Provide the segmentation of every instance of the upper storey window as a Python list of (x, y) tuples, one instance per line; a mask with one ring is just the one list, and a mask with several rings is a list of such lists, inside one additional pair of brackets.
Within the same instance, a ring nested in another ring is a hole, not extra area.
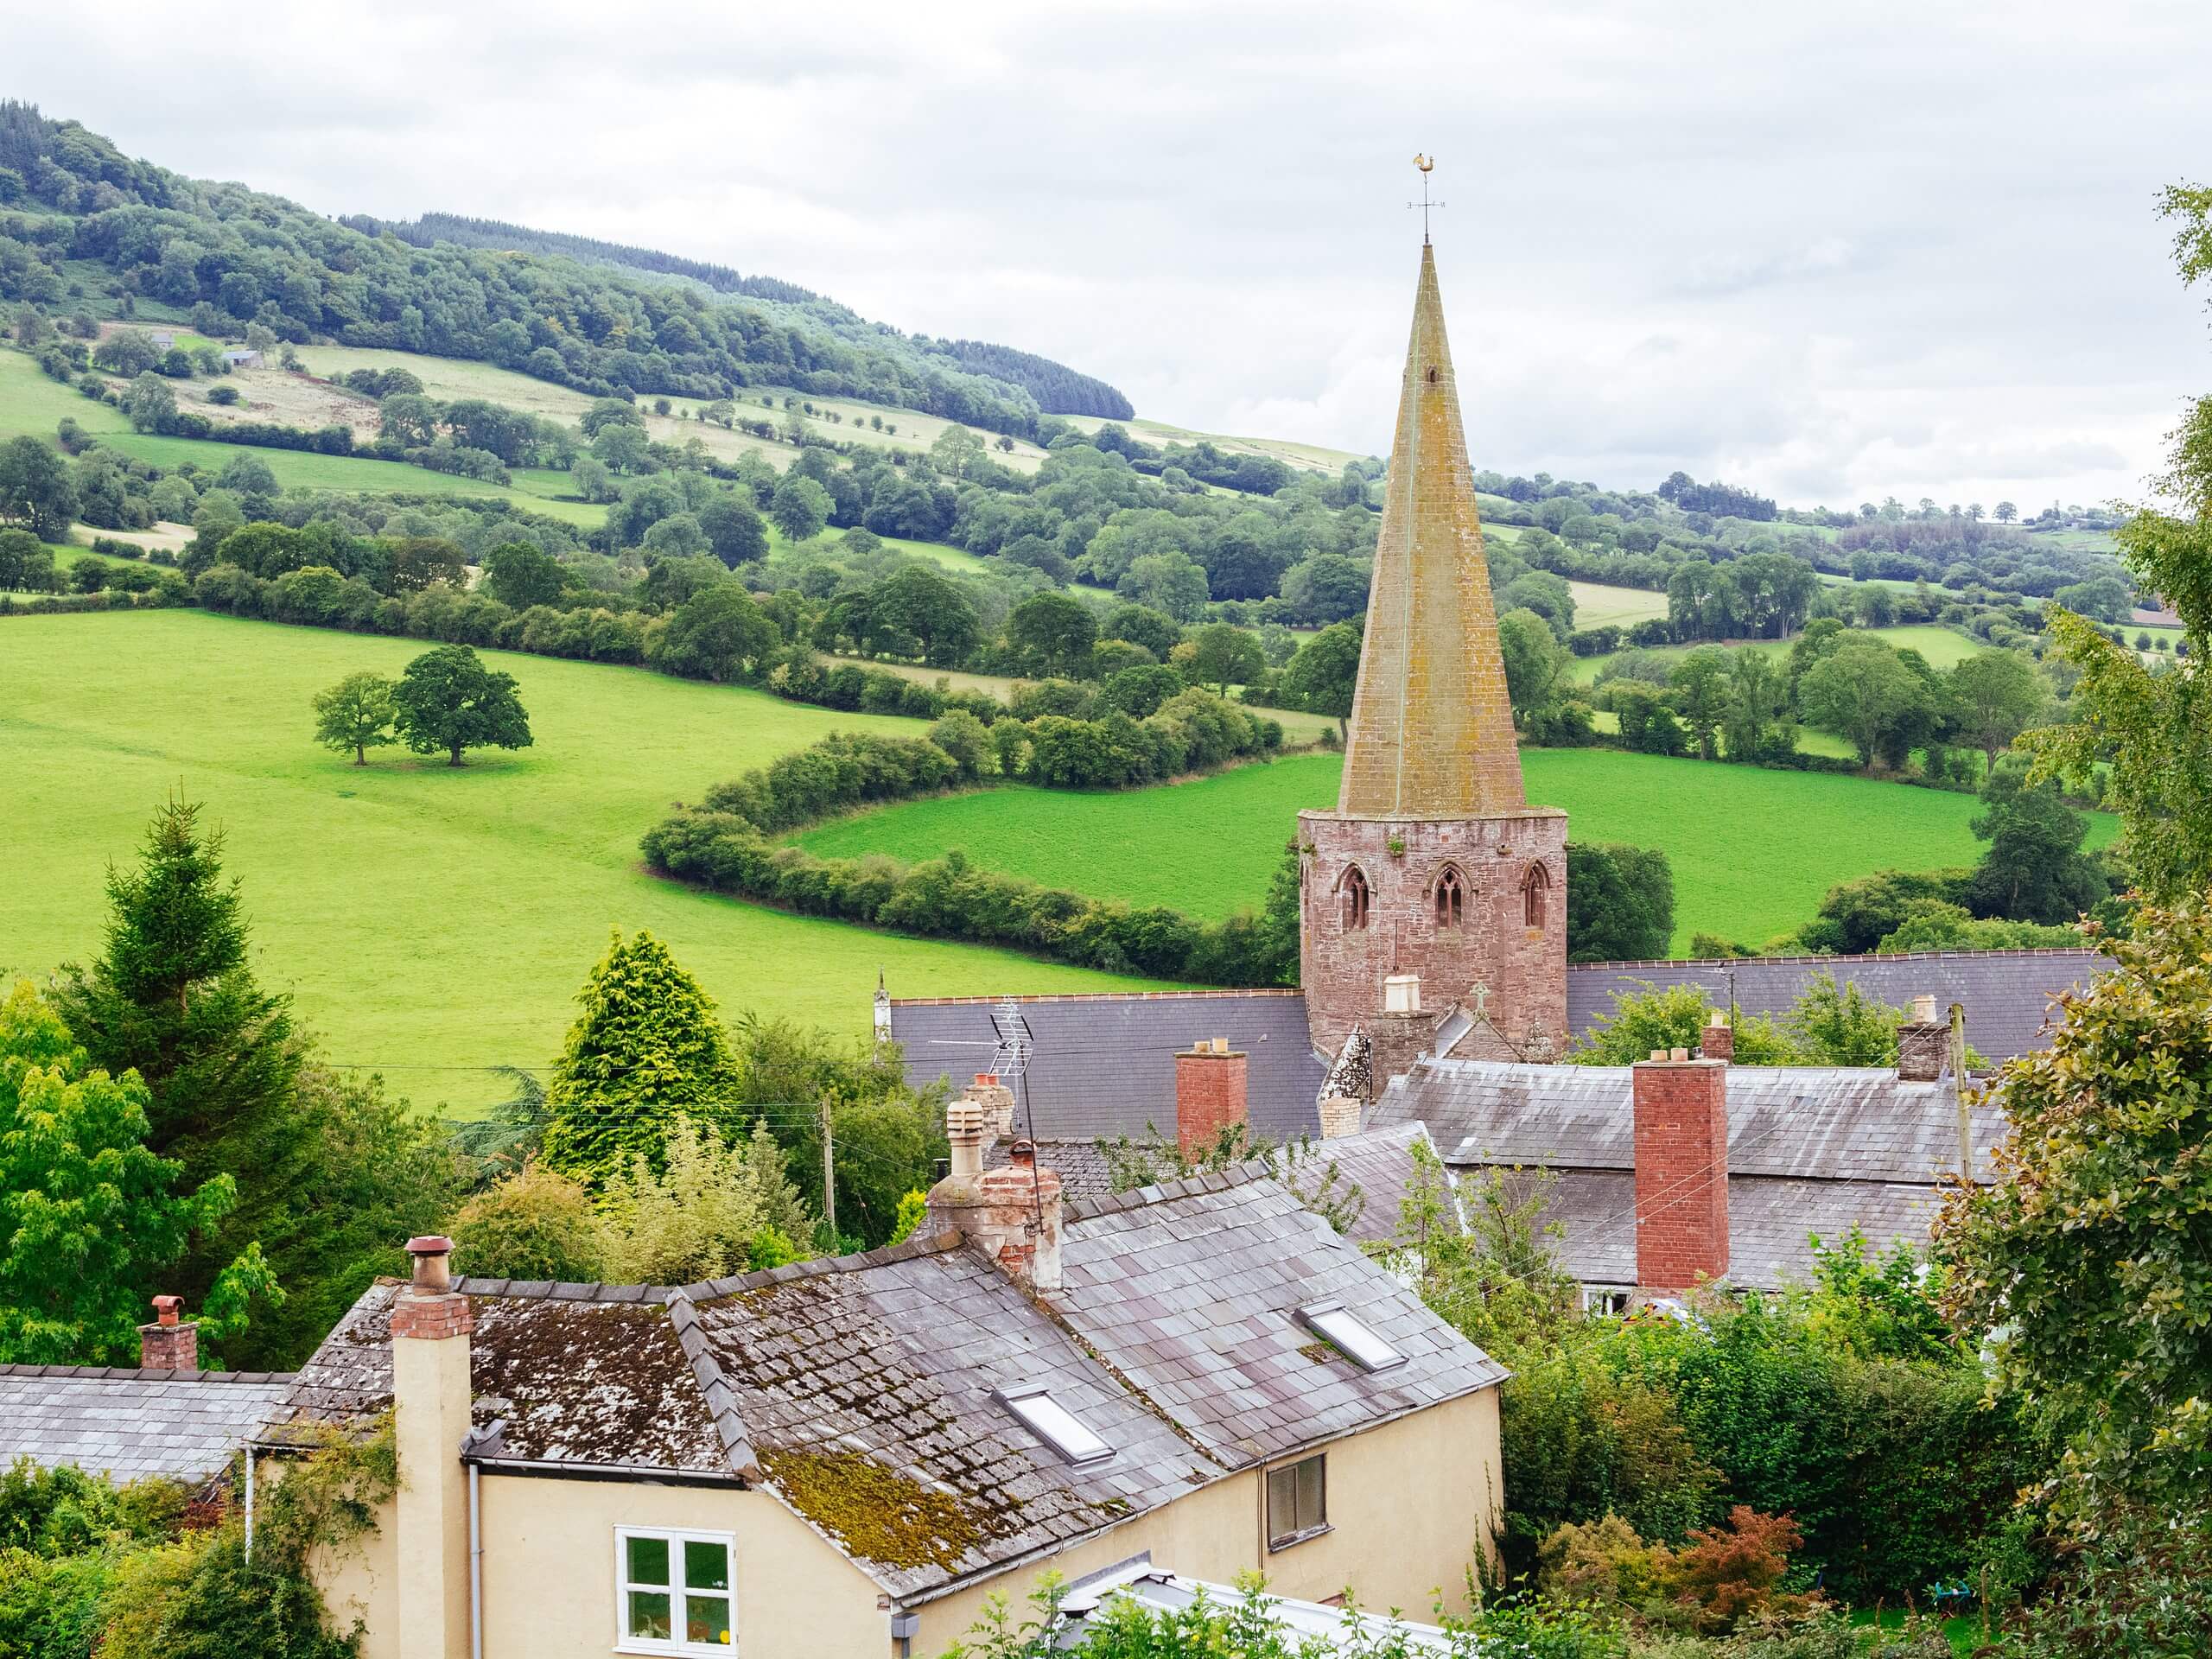
[(1369, 885), (1363, 873), (1356, 865), (1347, 869), (1341, 881), (1340, 889), (1344, 925), (1347, 930), (1364, 929), (1368, 925), (1370, 899)]
[(1462, 925), (1465, 918), (1465, 881), (1457, 866), (1446, 865), (1438, 878), (1434, 891), (1435, 919), (1439, 928), (1457, 928)]
[(1546, 920), (1549, 878), (1546, 866), (1540, 863), (1530, 866), (1522, 885), (1524, 905), (1524, 923), (1527, 927), (1541, 929), (1546, 925)]

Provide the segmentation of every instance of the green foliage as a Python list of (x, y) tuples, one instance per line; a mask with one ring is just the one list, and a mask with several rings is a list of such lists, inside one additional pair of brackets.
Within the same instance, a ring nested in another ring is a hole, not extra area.
[(448, 753), (450, 766), (461, 766), (465, 748), (491, 746), (511, 749), (529, 747), (533, 739), (512, 676), (486, 667), (469, 645), (450, 644), (427, 652), (410, 662), (393, 691), (397, 734), (416, 753)]
[(1878, 757), (1901, 766), (1903, 753), (1929, 729), (1938, 708), (1938, 691), (1897, 651), (1884, 640), (1861, 635), (1846, 639), (1815, 662), (1798, 683), (1799, 702), (1806, 723), (1843, 737), (1853, 744), (1861, 766), (1872, 766)]
[(2212, 1531), (2200, 1512), (2173, 1514), (2156, 1510), (2119, 1508), (2106, 1516), (2101, 1535), (2087, 1541), (2064, 1563), (2048, 1594), (2027, 1609), (2006, 1634), (2005, 1653), (2024, 1659), (2172, 1659), (2212, 1652)]
[(321, 744), (340, 753), (352, 750), (357, 765), (365, 765), (365, 747), (387, 746), (396, 741), (390, 730), (395, 712), (392, 683), (381, 676), (365, 671), (353, 674), (314, 697), (313, 706), (316, 717), (315, 737)]
[(2024, 767), (2000, 765), (1991, 772), (1981, 796), (1987, 810), (1972, 822), (1973, 833), (1989, 842), (1988, 850), (1965, 889), (1965, 903), (1977, 916), (2054, 925), (2074, 923), (2109, 895), (2109, 885), (2094, 861), (2081, 852), (2088, 820), (2066, 803), (2054, 783), (2026, 784)]
[(1345, 620), (1333, 624), (1301, 644), (1283, 672), (1280, 691), (1288, 706), (1337, 718), (1341, 734), (1351, 714), (1362, 646), (1360, 629)]
[(1831, 887), (1821, 903), (1816, 918), (1799, 931), (1796, 942), (1806, 950), (1855, 956), (1875, 951), (1885, 939), (1930, 905), (1960, 905), (1972, 873), (1962, 869), (1916, 872), (1885, 870)]
[(1665, 957), (1674, 928), (1674, 886), (1670, 863), (1662, 851), (1624, 845), (1569, 842), (1567, 851), (1567, 950), (1570, 962), (1655, 959)]
[(1840, 984), (1833, 975), (1824, 970), (1810, 976), (1785, 1023), (1804, 1057), (1802, 1064), (1861, 1067), (1895, 1065), (1898, 1053), (1897, 1028), (1904, 1019), (1904, 1010), (1885, 1005), (1863, 993), (1855, 981)]
[(609, 1280), (607, 1243), (589, 1192), (581, 1183), (533, 1162), (515, 1174), (474, 1195), (453, 1219), (449, 1228), (460, 1270), (475, 1277), (578, 1282)]
[(888, 1243), (895, 1243), (903, 1242), (912, 1235), (927, 1217), (927, 1193), (920, 1188), (915, 1188), (900, 1196)]
[[(1568, 1057), (1580, 1065), (1626, 1065), (1647, 1059), (1655, 1050), (1699, 1049), (1703, 1031), (1715, 1016), (1705, 988), (1695, 985), (1660, 986), (1639, 980), (1640, 992), (1614, 992), (1611, 1013), (1599, 1016), (1583, 1041)], [(1738, 1012), (1735, 1017), (1733, 1057), (1738, 1064), (1767, 1065), (1800, 1063), (1797, 1046), (1765, 1015), (1748, 1015)]]
[(0, 523), (19, 526), (42, 543), (58, 543), (63, 540), (78, 508), (76, 493), (60, 456), (48, 443), (30, 435), (19, 435), (0, 442)]
[(633, 1154), (627, 1169), (607, 1182), (600, 1204), (606, 1240), (607, 1278), (618, 1282), (677, 1285), (786, 1264), (798, 1257), (793, 1242), (812, 1238), (816, 1220), (786, 1177), (785, 1154), (764, 1122), (757, 1122), (750, 1140), (726, 1146), (716, 1133), (681, 1118), (674, 1124), (656, 1169), (642, 1153)]
[(549, 1091), (550, 1116), (543, 1140), (546, 1166), (597, 1191), (627, 1173), (635, 1157), (660, 1160), (679, 1121), (717, 1122), (729, 1103), (732, 1057), (713, 1001), (652, 932), (641, 930), (626, 943), (615, 929), (607, 955), (594, 967), (575, 1000), (582, 1008), (568, 1034)]
[(2113, 965), (2074, 996), (2050, 1046), (2006, 1062), (1990, 1092), (2015, 1128), (1998, 1154), (1999, 1180), (1948, 1198), (1938, 1243), (1949, 1268), (1946, 1305), (1964, 1328), (1991, 1335), (1999, 1395), (2029, 1413), (2064, 1450), (2050, 1497), (2079, 1526), (2094, 1531), (2123, 1499), (2171, 1505), (2203, 1525), (2202, 1496), (2212, 1474), (2212, 1262), (2198, 1236), (2212, 1188), (2212, 916), (2197, 898), (2174, 906), (2139, 909), (2129, 938), (2101, 943)]
[(1680, 1551), (1658, 1541), (1647, 1542), (1616, 1515), (1584, 1525), (1565, 1524), (1545, 1540), (1540, 1552), (1541, 1587), (1564, 1602), (1592, 1604), (1655, 1625), (1719, 1636), (1740, 1626), (1801, 1617), (1812, 1605), (1808, 1597), (1784, 1589), (1789, 1556), (1803, 1541), (1795, 1521), (1737, 1504), (1730, 1511), (1726, 1526), (1693, 1529)]

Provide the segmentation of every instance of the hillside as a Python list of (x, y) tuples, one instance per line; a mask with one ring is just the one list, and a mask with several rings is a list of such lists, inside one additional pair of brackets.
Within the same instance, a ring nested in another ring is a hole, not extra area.
[(416, 1103), (471, 1113), (510, 1091), (490, 1065), (543, 1066), (558, 1051), (575, 992), (613, 926), (656, 931), (733, 1015), (747, 1010), (860, 1033), (878, 969), (908, 995), (1105, 989), (1140, 983), (982, 949), (899, 938), (719, 900), (645, 875), (637, 865), (637, 836), (672, 799), (839, 728), (918, 733), (918, 722), (799, 708), (753, 691), (685, 683), (633, 670), (486, 652), (518, 680), (537, 741), (527, 751), (477, 758), (460, 772), (382, 750), (366, 769), (313, 745), (308, 696), (353, 671), (395, 673), (422, 644), (174, 612), (4, 620), (10, 703), (0, 742), (16, 821), (37, 831), (13, 838), (0, 897), (0, 975), (39, 976), (98, 950), (106, 863), (128, 857), (163, 794), (181, 787), (227, 830), (226, 868), (244, 879), (264, 982), (292, 989), (308, 1023), (329, 1033), (332, 1058), (382, 1071)]
[[(346, 344), (491, 361), (595, 395), (618, 391), (715, 397), (754, 384), (788, 385), (933, 413), (995, 430), (1033, 436), (1046, 412), (1028, 388), (967, 366), (960, 353), (920, 343), (827, 301), (717, 294), (700, 284), (648, 276), (616, 264), (433, 238), (426, 248), (363, 231), (242, 185), (190, 180), (149, 162), (133, 160), (75, 122), (48, 120), (32, 105), (0, 103), (0, 299), (54, 304), (67, 301), (155, 319), (187, 320), (200, 305), (239, 325), (254, 321), (296, 344), (322, 337)], [(982, 347), (970, 360), (1029, 369), (1041, 385), (1084, 383), (1120, 409), (1119, 394), (1039, 359)]]

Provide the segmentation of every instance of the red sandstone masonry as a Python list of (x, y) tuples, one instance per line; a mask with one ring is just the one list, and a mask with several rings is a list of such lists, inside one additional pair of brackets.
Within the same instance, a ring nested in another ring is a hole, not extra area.
[(1179, 1148), (1188, 1157), (1211, 1145), (1223, 1128), (1248, 1122), (1248, 1057), (1245, 1052), (1194, 1050), (1176, 1054), (1176, 1127)]
[(1633, 1068), (1634, 1134), (1637, 1283), (1647, 1290), (1678, 1291), (1726, 1276), (1730, 1265), (1727, 1180), (1726, 1062), (1712, 1059), (1641, 1062)]

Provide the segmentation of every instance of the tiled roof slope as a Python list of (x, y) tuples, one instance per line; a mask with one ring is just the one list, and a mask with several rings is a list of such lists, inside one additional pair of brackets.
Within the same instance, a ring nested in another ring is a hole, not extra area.
[[(1300, 1166), (1290, 1173), (1300, 1191), (1315, 1183), (1306, 1171), (1324, 1172), (1333, 1163), (1338, 1172), (1338, 1191), (1357, 1185), (1361, 1206), (1344, 1235), (1356, 1243), (1381, 1243), (1395, 1237), (1416, 1168), (1413, 1150), (1415, 1142), (1426, 1142), (1433, 1152), (1435, 1144), (1426, 1125), (1417, 1121), (1366, 1129), (1351, 1135), (1314, 1143), (1299, 1150)], [(1446, 1190), (1440, 1195), (1445, 1221), (1455, 1228), (1461, 1225), (1453, 1178), (1447, 1166), (1440, 1170)]]
[[(1115, 1191), (1106, 1155), (1099, 1140), (1077, 1138), (1037, 1141), (1037, 1161), (1060, 1175), (1064, 1198), (1070, 1202), (1094, 1202), (1113, 1196)], [(986, 1170), (1005, 1166), (1010, 1162), (1014, 1141), (1000, 1139), (984, 1148), (983, 1166)]]
[(0, 1467), (26, 1457), (42, 1468), (72, 1465), (118, 1484), (157, 1476), (198, 1485), (215, 1477), (283, 1395), (293, 1379), (289, 1374), (150, 1370), (116, 1368), (0, 1365)]
[[(499, 1431), (474, 1447), (486, 1460), (732, 1478), (725, 1450), (664, 1304), (665, 1294), (657, 1288), (463, 1279), (455, 1287), (470, 1299), (476, 1326), (472, 1349), (473, 1427), (481, 1433)], [(266, 1438), (276, 1443), (301, 1440), (305, 1427), (354, 1424), (391, 1404), (391, 1312), (401, 1286), (385, 1280), (365, 1293), (301, 1370), (270, 1424)]]
[[(1501, 1379), (1503, 1372), (1274, 1181), (1241, 1172), (1102, 1200), (1089, 1214), (1069, 1208), (1066, 1290), (1040, 1306), (977, 1255), (942, 1237), (677, 1288), (456, 1281), (473, 1305), (471, 1458), (663, 1479), (745, 1481), (768, 1488), (893, 1595), (912, 1602), (1167, 1502), (1262, 1453), (1353, 1431)], [(264, 1441), (283, 1446), (316, 1425), (358, 1426), (391, 1402), (391, 1313), (400, 1286), (385, 1281), (364, 1294), (285, 1392)], [(1411, 1364), (1374, 1376), (1321, 1353), (1293, 1317), (1298, 1306), (1338, 1297), (1410, 1356)], [(1071, 1466), (993, 1399), (994, 1390), (1039, 1382), (1116, 1450), (1109, 1461)]]
[(1993, 1062), (2044, 1046), (2042, 1028), (2052, 998), (2084, 984), (2101, 970), (2105, 960), (2090, 950), (1914, 953), (1890, 956), (1745, 958), (1737, 960), (1570, 964), (1567, 973), (1569, 1027), (1577, 1038), (1585, 1035), (1612, 1014), (1614, 994), (1639, 995), (1649, 986), (1700, 985), (1716, 1007), (1727, 1007), (1732, 972), (1738, 1007), (1750, 1014), (1777, 1014), (1790, 1008), (1814, 975), (1825, 971), (1891, 1006), (1903, 1006), (1919, 995), (1934, 995), (1942, 1007), (1956, 1001), (1965, 1009), (1967, 1040)]
[[(1077, 1333), (1226, 1465), (1240, 1467), (1497, 1383), (1506, 1374), (1277, 1182), (1243, 1174), (1211, 1174), (1135, 1192), (1069, 1216), (1062, 1246), (1066, 1288), (1056, 1304)], [(1300, 1306), (1337, 1298), (1408, 1359), (1407, 1364), (1371, 1375), (1321, 1344), (1294, 1316)]]
[[(1808, 1234), (1834, 1243), (1857, 1226), (1878, 1255), (1901, 1239), (1921, 1248), (1940, 1205), (1940, 1189), (1921, 1184), (1817, 1181), (1738, 1175), (1729, 1181), (1730, 1282), (1746, 1288), (1769, 1289), (1809, 1280), (1814, 1264)], [(1570, 1169), (1558, 1171), (1541, 1219), (1561, 1230), (1554, 1243), (1562, 1267), (1582, 1282), (1629, 1287), (1636, 1282), (1633, 1173), (1622, 1170)]]
[[(1015, 1133), (1045, 1139), (1144, 1138), (1150, 1125), (1172, 1136), (1175, 1118), (1174, 1054), (1197, 1039), (1220, 1037), (1248, 1054), (1249, 1117), (1255, 1130), (1277, 1141), (1319, 1130), (1316, 1101), (1325, 1069), (1312, 1051), (1304, 997), (1295, 991), (1255, 991), (1091, 995), (1018, 999), (1036, 1040), (1022, 1094), (1017, 1096)], [(918, 1087), (946, 1077), (957, 1084), (989, 1066), (995, 1046), (991, 999), (894, 1001), (891, 1004), (892, 1034), (902, 1046), (908, 1081)]]
[[(808, 1273), (713, 1295), (715, 1286), (695, 1287), (700, 1332), (729, 1386), (760, 1470), (786, 1501), (898, 1597), (913, 1597), (1008, 1560), (1052, 1548), (1167, 1502), (1222, 1473), (1072, 1342), (995, 1268), (969, 1250), (917, 1250), (861, 1270)], [(991, 1398), (994, 1389), (1047, 1384), (1055, 1399), (1116, 1449), (1110, 1460), (1071, 1466)]]
[[(1728, 1068), (1729, 1166), (1735, 1174), (1859, 1181), (1927, 1183), (1958, 1166), (1956, 1096), (1950, 1083), (1905, 1083), (1888, 1068), (1792, 1068), (1739, 1065)], [(1421, 1062), (1388, 1088), (1371, 1115), (1372, 1127), (1425, 1122), (1446, 1160), (1456, 1166), (1512, 1165), (1629, 1170), (1633, 1167), (1632, 1069), (1446, 1060)], [(1979, 1171), (1987, 1153), (2008, 1131), (2001, 1110), (1976, 1105), (1971, 1117)]]

